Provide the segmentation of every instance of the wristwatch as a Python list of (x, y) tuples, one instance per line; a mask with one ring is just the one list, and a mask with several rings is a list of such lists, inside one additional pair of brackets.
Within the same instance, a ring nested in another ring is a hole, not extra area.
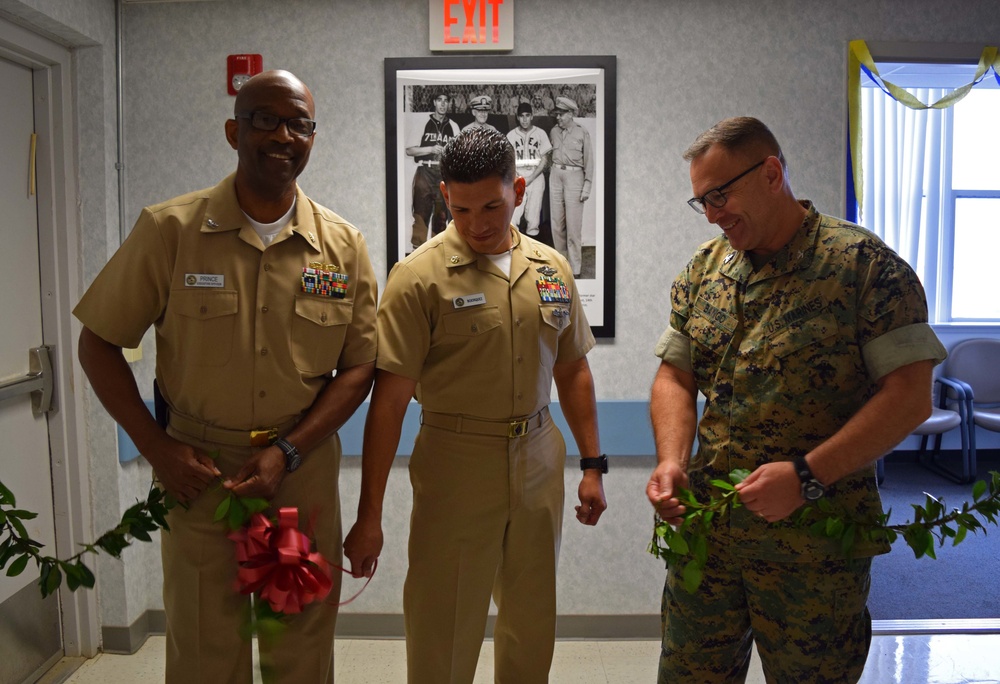
[(284, 452), (286, 461), (286, 472), (293, 472), (302, 464), (302, 458), (298, 451), (298, 449), (282, 437), (274, 442), (274, 446), (276, 446)]
[(814, 501), (819, 499), (825, 495), (825, 486), (815, 478), (808, 464), (803, 456), (798, 456), (793, 459), (794, 466), (801, 483), (801, 494), (804, 499), (808, 501)]
[(608, 461), (607, 456), (603, 454), (597, 458), (580, 458), (580, 467), (582, 471), (590, 469), (597, 469), (603, 474), (608, 473)]

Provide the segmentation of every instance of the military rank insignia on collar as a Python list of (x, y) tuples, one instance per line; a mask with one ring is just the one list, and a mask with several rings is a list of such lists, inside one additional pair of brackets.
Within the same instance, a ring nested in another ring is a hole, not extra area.
[(349, 278), (346, 274), (340, 273), (337, 265), (331, 264), (323, 264), (319, 262), (312, 262), (302, 269), (301, 288), (303, 292), (333, 298), (344, 299), (346, 295)]
[(536, 281), (536, 283), (541, 301), (547, 303), (568, 303), (572, 301), (567, 287), (562, 279), (558, 276), (542, 274)]

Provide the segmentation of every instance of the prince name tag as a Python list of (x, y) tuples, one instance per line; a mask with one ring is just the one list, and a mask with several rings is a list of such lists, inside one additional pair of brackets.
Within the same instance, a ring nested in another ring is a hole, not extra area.
[(456, 309), (465, 308), (467, 307), (481, 305), (486, 303), (485, 294), (483, 293), (478, 293), (453, 298), (453, 304)]
[(224, 283), (225, 279), (223, 274), (195, 274), (187, 273), (184, 278), (185, 285), (188, 287), (198, 287), (219, 288), (224, 287)]

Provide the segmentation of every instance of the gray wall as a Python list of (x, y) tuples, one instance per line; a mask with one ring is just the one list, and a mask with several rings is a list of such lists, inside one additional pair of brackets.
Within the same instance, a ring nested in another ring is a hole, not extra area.
[[(515, 55), (609, 54), (618, 56), (617, 338), (601, 342), (590, 356), (600, 399), (645, 399), (656, 364), (650, 350), (666, 323), (668, 287), (696, 245), (714, 235), (713, 228), (684, 205), (691, 191), (681, 153), (697, 134), (722, 117), (750, 114), (767, 121), (783, 145), (797, 192), (831, 214), (843, 212), (846, 126), (846, 57), (848, 40), (998, 43), (1000, 18), (995, 0), (964, 0), (947, 4), (934, 0), (742, 1), (619, 0), (521, 0), (515, 4)], [(224, 85), (227, 54), (262, 53), (266, 68), (290, 68), (313, 88), (321, 128), (302, 185), (311, 196), (351, 220), (366, 234), (382, 285), (385, 271), (383, 57), (428, 55), (428, 6), (423, 0), (220, 0), (125, 5), (124, 41), (127, 219), (131, 223), (144, 205), (214, 183), (235, 167), (235, 156), (223, 137), (223, 122), (233, 107)], [(71, 32), (70, 44), (94, 46), (78, 50), (80, 182), (87, 283), (117, 244), (117, 203), (114, 195), (113, 0), (0, 2), (0, 12), (21, 17), (40, 31)], [(645, 553), (651, 517), (642, 493), (652, 458), (618, 459), (606, 482), (611, 508), (597, 529), (580, 530), (568, 515), (560, 571), (561, 615), (656, 614), (663, 568)], [(160, 603), (155, 547), (129, 551), (126, 565), (101, 564), (102, 619), (106, 625), (127, 626)], [(399, 613), (410, 496), (403, 458), (391, 476), (385, 551), (376, 581), (346, 612)], [(97, 526), (118, 514), (109, 501), (125, 503), (144, 494), (149, 468), (140, 464), (119, 468), (107, 451), (111, 421), (94, 409), (88, 447), (95, 474)], [(341, 485), (347, 526), (352, 522), (359, 477), (358, 459), (345, 459)], [(142, 388), (150, 386), (152, 345), (147, 337), (145, 360), (136, 366)], [(573, 495), (578, 474), (567, 469), (567, 492)]]

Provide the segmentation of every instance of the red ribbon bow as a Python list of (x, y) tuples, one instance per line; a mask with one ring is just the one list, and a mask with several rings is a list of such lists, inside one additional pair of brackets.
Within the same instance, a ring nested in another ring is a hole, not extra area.
[(277, 612), (289, 614), (301, 612), (304, 606), (326, 597), (332, 589), (331, 567), (321, 554), (310, 551), (311, 543), (309, 537), (298, 529), (298, 509), (293, 507), (279, 509), (277, 526), (261, 513), (255, 513), (246, 527), (229, 533), (228, 537), (235, 542), (238, 565), (237, 590), (244, 595), (257, 592)]

